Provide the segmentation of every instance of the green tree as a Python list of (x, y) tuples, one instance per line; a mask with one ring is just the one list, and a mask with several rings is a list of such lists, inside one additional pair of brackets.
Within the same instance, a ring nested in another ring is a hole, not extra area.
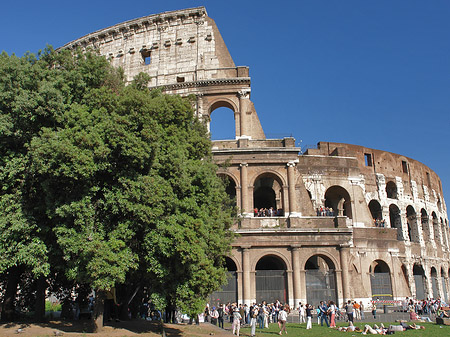
[[(148, 287), (159, 303), (179, 306), (191, 314), (199, 312), (208, 294), (219, 287), (226, 278), (222, 260), (230, 246), (232, 235), (229, 229), (234, 211), (230, 204), (221, 181), (216, 175), (216, 166), (212, 163), (211, 146), (205, 126), (194, 117), (191, 99), (165, 95), (158, 91), (149, 92), (143, 84), (149, 79), (141, 75), (133, 85), (124, 87), (122, 72), (111, 67), (104, 58), (91, 53), (70, 53), (65, 51), (58, 54), (50, 51), (38, 60), (54, 80), (51, 84), (60, 100), (52, 124), (39, 125), (26, 147), (27, 168), (32, 174), (33, 187), (39, 192), (39, 200), (34, 199), (45, 223), (36, 222), (36, 227), (54, 239), (45, 246), (55, 255), (54, 259), (65, 271), (69, 279), (84, 284), (90, 284), (101, 299), (105, 291), (139, 277), (141, 285)], [(102, 323), (102, 301), (97, 301), (96, 323), (99, 328)]]

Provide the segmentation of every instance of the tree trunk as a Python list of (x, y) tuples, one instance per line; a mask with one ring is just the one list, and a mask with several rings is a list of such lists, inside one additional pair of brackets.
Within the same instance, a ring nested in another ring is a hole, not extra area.
[(37, 284), (35, 310), (35, 317), (34, 317), (37, 322), (43, 322), (45, 319), (45, 294), (47, 286), (47, 284), (45, 276), (41, 276), (36, 280)]
[(93, 332), (99, 332), (103, 329), (104, 309), (104, 301), (106, 297), (106, 293), (107, 292), (98, 290), (94, 293), (96, 294), (95, 299), (93, 314), (92, 316)]
[(15, 266), (10, 268), (8, 274), (7, 286), (6, 287), (4, 299), (2, 306), (1, 317), (1, 321), (6, 322), (12, 322), (15, 318), (15, 300), (17, 292), (17, 289), (20, 277), (21, 271), (20, 273), (19, 267)]

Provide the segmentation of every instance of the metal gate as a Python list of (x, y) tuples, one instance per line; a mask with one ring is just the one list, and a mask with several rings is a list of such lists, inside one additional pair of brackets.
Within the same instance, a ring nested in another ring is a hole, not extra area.
[(427, 298), (425, 296), (424, 280), (423, 275), (414, 275), (415, 284), (416, 288), (416, 298), (419, 300)]
[(331, 300), (337, 303), (336, 288), (336, 279), (334, 270), (325, 271), (315, 270), (306, 270), (306, 284), (307, 302), (312, 305), (317, 306), (322, 300), (327, 302)]
[(444, 295), (444, 299), (447, 304), (448, 302), (448, 296), (447, 289), (445, 281), (445, 278), (443, 277), (441, 277), (442, 287)]
[(433, 292), (432, 296), (435, 300), (436, 299), (440, 297), (438, 292), (437, 285), (437, 277), (434, 276), (431, 278), (432, 282), (432, 294)]
[(237, 302), (237, 271), (228, 271), (228, 283), (224, 285), (220, 291), (213, 292), (210, 296), (210, 305), (216, 305), (219, 303), (224, 303), (222, 304)]
[(390, 273), (371, 273), (370, 276), (371, 284), (372, 298), (375, 299), (377, 298), (381, 300), (385, 300), (392, 299), (392, 290)]
[(261, 303), (262, 301), (266, 301), (268, 303), (274, 303), (278, 300), (282, 303), (286, 303), (287, 301), (286, 291), (287, 287), (286, 272), (285, 270), (257, 270), (255, 275), (256, 285), (256, 299), (257, 303)]

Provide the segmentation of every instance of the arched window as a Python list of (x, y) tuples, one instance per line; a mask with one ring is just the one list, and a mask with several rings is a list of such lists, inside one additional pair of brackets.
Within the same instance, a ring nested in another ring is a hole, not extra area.
[(349, 193), (341, 186), (333, 186), (328, 188), (325, 194), (325, 206), (333, 209), (334, 214), (340, 216), (346, 216), (351, 219), (352, 217), (351, 201)]
[(389, 212), (390, 222), (391, 228), (396, 228), (397, 230), (397, 240), (404, 240), (403, 234), (402, 227), (400, 212), (399, 208), (394, 204), (389, 205)]
[(218, 101), (213, 104), (210, 108), (210, 119), (208, 123), (208, 130), (210, 130), (211, 140), (225, 140), (236, 139), (236, 125), (234, 108), (231, 102), (225, 101)]
[(431, 239), (430, 235), (430, 231), (429, 220), (428, 215), (425, 209), (422, 208), (421, 211), (421, 222), (424, 238), (424, 240), (429, 240)]
[(438, 277), (436, 269), (433, 267), (431, 268), (431, 272), (432, 290), (432, 297), (435, 299), (439, 298), (441, 296), (439, 296), (437, 284), (438, 284)]
[(393, 181), (389, 181), (386, 185), (386, 188), (387, 198), (396, 199), (398, 199), (397, 187), (395, 183)]
[(283, 193), (282, 184), (278, 177), (273, 174), (268, 173), (260, 176), (256, 179), (254, 184), (253, 195), (254, 215), (259, 217), (272, 216), (284, 216)]
[(417, 217), (416, 212), (412, 206), (408, 206), (406, 210), (407, 212), (408, 233), (410, 241), (413, 242), (419, 242), (419, 235), (417, 221)]
[(439, 221), (435, 212), (432, 212), (432, 218), (434, 235), (434, 239), (436, 243), (437, 244), (442, 245), (443, 241), (440, 235)]
[(382, 216), (382, 208), (380, 204), (377, 200), (371, 200), (369, 203), (369, 209), (371, 213), (373, 221), (375, 226), (380, 227), (384, 227), (384, 222)]

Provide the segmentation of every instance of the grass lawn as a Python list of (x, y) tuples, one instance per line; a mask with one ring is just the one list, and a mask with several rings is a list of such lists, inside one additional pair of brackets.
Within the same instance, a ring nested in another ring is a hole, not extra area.
[[(326, 336), (354, 336), (358, 335), (363, 336), (361, 333), (355, 332), (341, 332), (337, 330), (321, 326), (313, 323), (313, 326), (311, 330), (306, 330), (306, 324), (288, 323), (287, 328), (288, 334), (284, 336), (315, 336), (319, 337)], [(409, 330), (401, 332), (395, 332), (395, 335), (399, 336), (438, 337), (450, 336), (450, 326), (441, 326), (434, 323), (425, 323), (421, 322), (416, 324), (425, 326), (426, 330)], [(267, 336), (273, 336), (278, 335), (279, 329), (277, 324), (270, 324), (268, 329), (256, 329), (256, 336), (260, 337)], [(250, 336), (250, 327), (243, 327), (240, 331), (240, 336)], [(357, 326), (364, 330), (364, 323), (356, 323), (355, 326)], [(386, 326), (391, 325), (397, 325), (400, 323), (382, 323)], [(337, 326), (348, 326), (348, 324), (338, 323)], [(371, 326), (373, 326), (372, 322)]]

